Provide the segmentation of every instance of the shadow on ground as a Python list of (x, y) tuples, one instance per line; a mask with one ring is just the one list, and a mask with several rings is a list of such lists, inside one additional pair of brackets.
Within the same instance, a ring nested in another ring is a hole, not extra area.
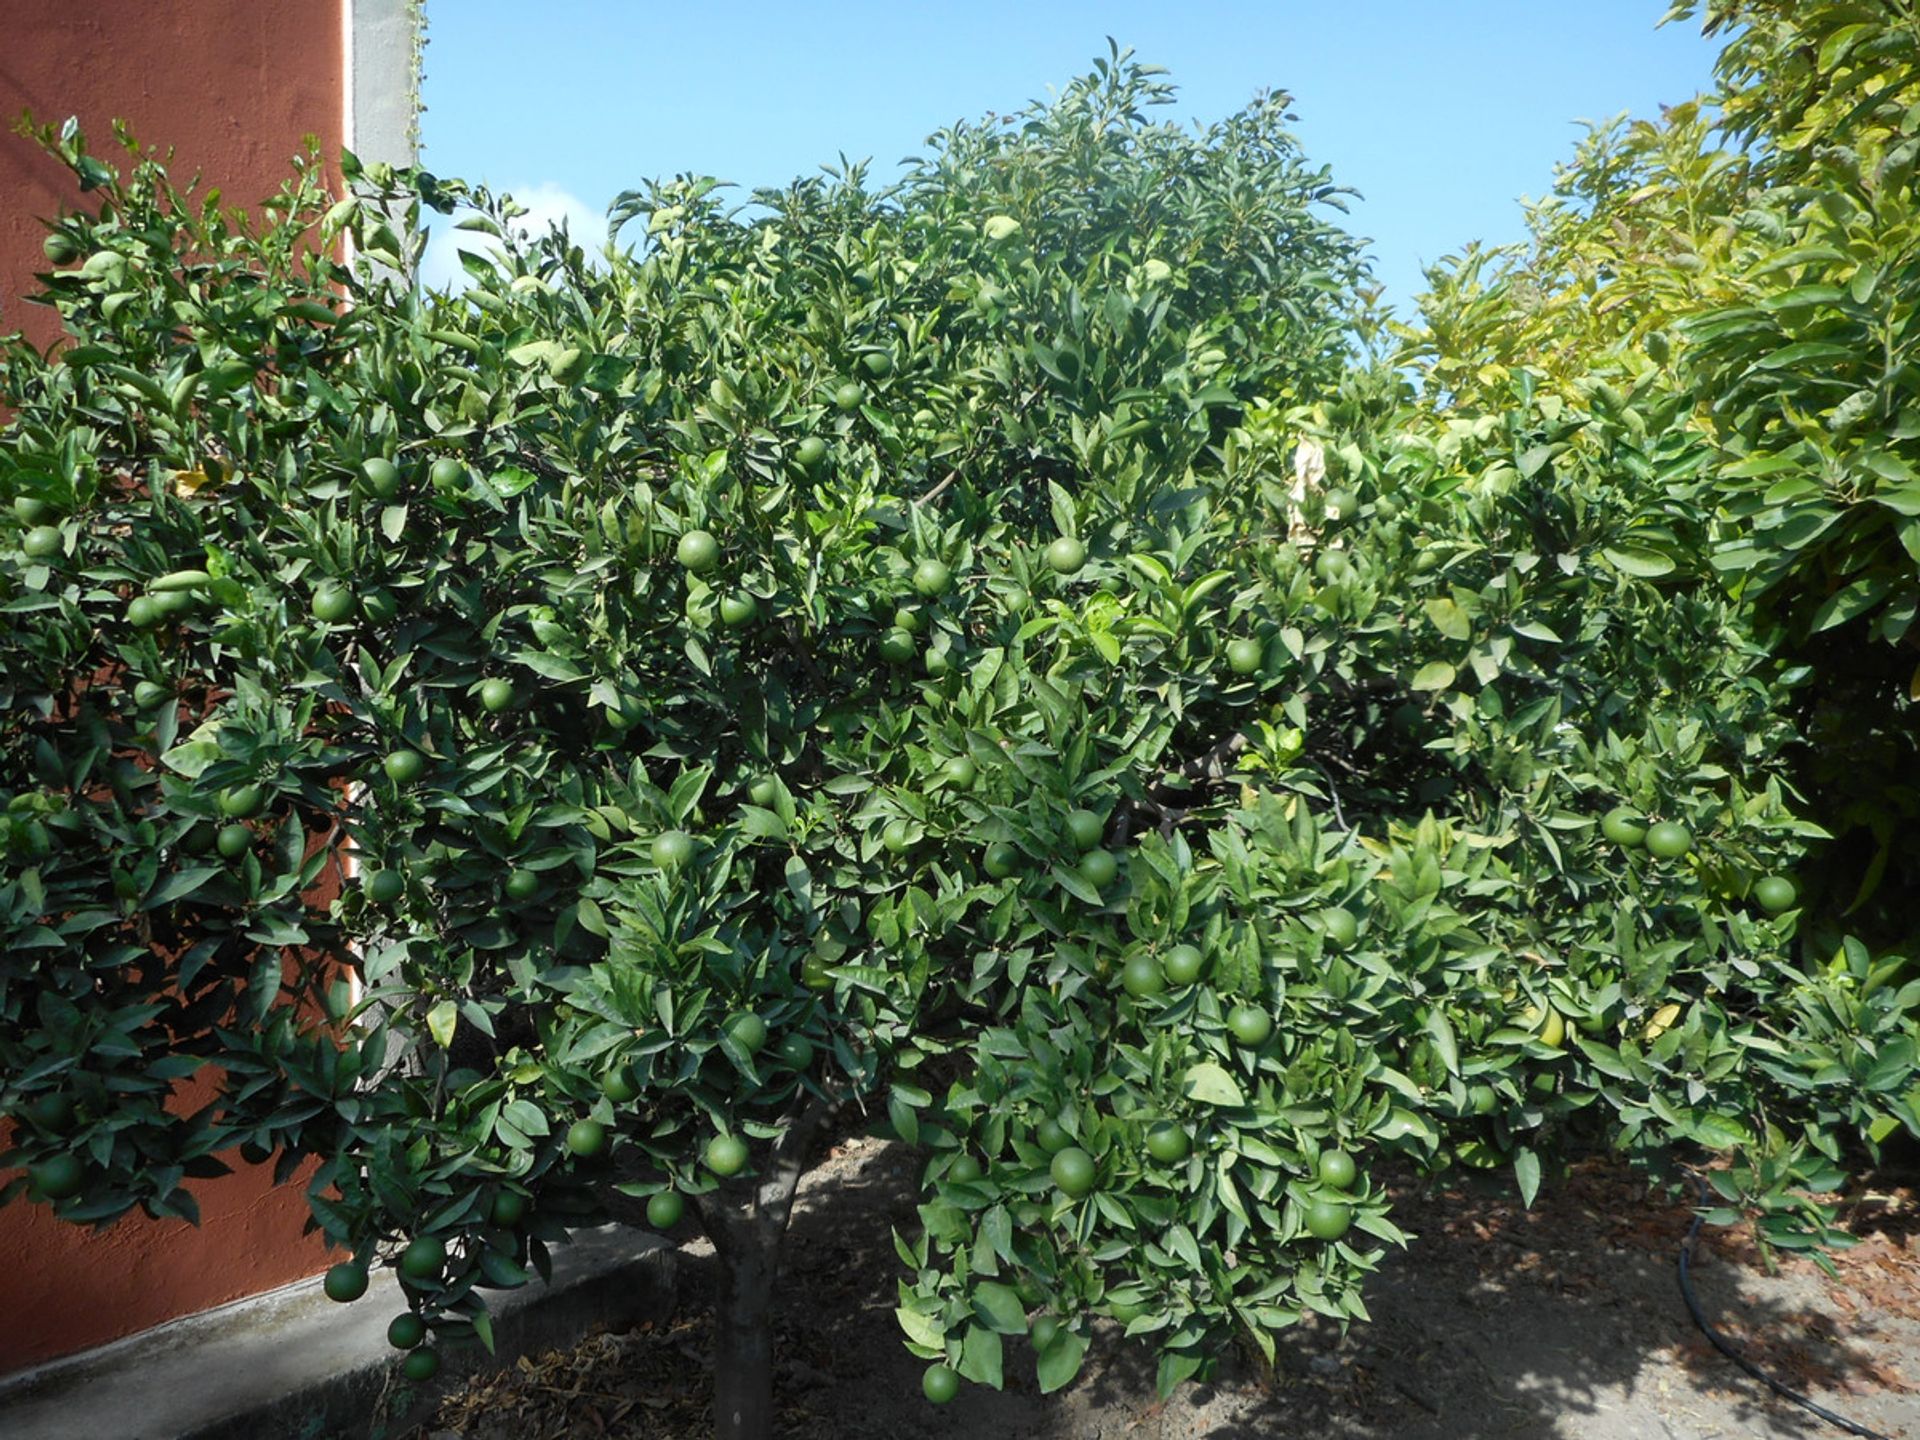
[[(1290, 1331), (1271, 1374), (1251, 1354), (1228, 1357), (1212, 1384), (1185, 1386), (1163, 1405), (1154, 1394), (1154, 1353), (1103, 1327), (1079, 1383), (1061, 1395), (1039, 1396), (1025, 1342), (1008, 1340), (1003, 1393), (968, 1386), (951, 1406), (934, 1409), (918, 1393), (922, 1364), (902, 1348), (893, 1315), (899, 1271), (889, 1234), (913, 1231), (918, 1157), (905, 1146), (858, 1138), (841, 1146), (808, 1178), (790, 1235), (778, 1322), (777, 1392), (785, 1435), (833, 1440), (1155, 1440), (1201, 1436), (1227, 1440), (1462, 1440), (1700, 1440), (1837, 1434), (1811, 1415), (1773, 1399), (1711, 1349), (1690, 1323), (1678, 1291), (1674, 1262), (1691, 1213), (1602, 1162), (1583, 1166), (1524, 1212), (1498, 1184), (1400, 1195), (1395, 1219), (1418, 1237), (1409, 1251), (1389, 1257), (1366, 1296), (1374, 1320), (1345, 1334), (1317, 1320)], [(1905, 1193), (1843, 1260), (1841, 1282), (1833, 1285), (1804, 1261), (1768, 1278), (1750, 1248), (1708, 1231), (1696, 1261), (1696, 1289), (1711, 1319), (1789, 1383), (1890, 1436), (1920, 1438), (1920, 1253)], [(691, 1246), (684, 1263), (679, 1316), (663, 1327), (591, 1338), (571, 1352), (524, 1363), (519, 1373), (453, 1397), (426, 1434), (483, 1440), (585, 1436), (706, 1437), (711, 1258)]]

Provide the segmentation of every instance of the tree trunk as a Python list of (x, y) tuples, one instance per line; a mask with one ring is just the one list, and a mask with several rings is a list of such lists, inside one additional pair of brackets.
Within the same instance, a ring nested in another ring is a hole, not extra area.
[(773, 1433), (773, 1299), (780, 1249), (810, 1142), (831, 1107), (823, 1100), (807, 1096), (773, 1146), (771, 1155), (750, 1179), (727, 1184), (696, 1199), (701, 1225), (714, 1244), (719, 1267), (714, 1340), (714, 1433), (718, 1440), (771, 1440)]
[(714, 1342), (714, 1434), (721, 1440), (765, 1440), (773, 1434), (772, 1367), (773, 1363), (772, 1300), (778, 1261), (778, 1237), (764, 1246), (742, 1235), (743, 1243), (717, 1248), (720, 1274), (716, 1303)]

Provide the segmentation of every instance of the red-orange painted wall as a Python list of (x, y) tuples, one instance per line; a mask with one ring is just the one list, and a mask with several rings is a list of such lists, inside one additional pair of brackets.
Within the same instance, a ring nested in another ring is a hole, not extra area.
[(344, 64), (340, 0), (6, 0), (0, 7), (0, 138), (0, 331), (23, 329), (42, 346), (58, 334), (51, 311), (18, 302), (34, 271), (46, 268), (39, 246), (46, 232), (37, 220), (82, 201), (69, 173), (9, 130), (24, 108), (42, 123), (77, 115), (95, 153), (112, 162), (117, 153), (109, 125), (125, 119), (141, 143), (176, 149), (175, 174), (199, 173), (221, 190), (225, 203), (249, 209), (279, 188), (308, 134), (318, 138), (323, 154), (336, 158), (342, 143)]
[[(0, 130), (27, 108), (42, 123), (78, 115), (95, 154), (116, 161), (110, 121), (124, 119), (142, 143), (175, 148), (174, 174), (201, 173), (229, 205), (249, 209), (278, 190), (309, 134), (334, 158), (341, 147), (345, 77), (340, 0), (5, 0), (0, 5)], [(241, 1167), (234, 1177), (198, 1186), (203, 1226), (130, 1217), (100, 1235), (58, 1221), (42, 1206), (15, 1203), (0, 1215), (0, 1375), (315, 1273), (327, 1262), (316, 1238), (300, 1236), (306, 1208), (298, 1185), (275, 1191), (267, 1168)], [(20, 303), (34, 272), (45, 269), (40, 219), (84, 202), (68, 172), (11, 132), (0, 134), (0, 331), (24, 330), (42, 348), (59, 335), (53, 311)]]

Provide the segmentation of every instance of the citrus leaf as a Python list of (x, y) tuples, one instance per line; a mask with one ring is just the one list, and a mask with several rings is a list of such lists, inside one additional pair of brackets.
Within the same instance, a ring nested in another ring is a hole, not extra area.
[(426, 1017), (427, 1028), (431, 1036), (443, 1049), (450, 1046), (457, 1021), (458, 1009), (456, 1002), (444, 999), (429, 1010)]
[(1541, 1179), (1541, 1163), (1536, 1153), (1531, 1148), (1523, 1148), (1516, 1152), (1513, 1162), (1514, 1172), (1524, 1206), (1530, 1208), (1538, 1191)]
[(1038, 1357), (1037, 1368), (1039, 1387), (1042, 1393), (1053, 1393), (1072, 1383), (1079, 1373), (1088, 1349), (1088, 1341), (1069, 1327), (1062, 1326)]
[(1607, 561), (1622, 573), (1639, 578), (1652, 579), (1671, 574), (1676, 567), (1672, 559), (1656, 551), (1634, 547), (1603, 547), (1602, 554)]
[(1000, 1334), (1024, 1334), (1027, 1329), (1025, 1310), (1014, 1290), (1007, 1285), (991, 1281), (981, 1281), (974, 1286), (971, 1297), (973, 1313), (980, 1322)]
[(1201, 1103), (1224, 1106), (1241, 1106), (1246, 1103), (1243, 1091), (1233, 1076), (1217, 1063), (1202, 1062), (1188, 1068), (1182, 1080), (1182, 1094)]

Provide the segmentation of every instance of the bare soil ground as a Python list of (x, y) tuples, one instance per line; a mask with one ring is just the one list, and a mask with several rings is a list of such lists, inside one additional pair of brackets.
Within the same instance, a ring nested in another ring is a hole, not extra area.
[[(900, 1144), (858, 1137), (841, 1143), (806, 1179), (790, 1232), (781, 1291), (776, 1388), (786, 1435), (831, 1440), (1306, 1440), (1464, 1440), (1781, 1440), (1841, 1433), (1770, 1394), (1715, 1352), (1693, 1326), (1679, 1296), (1674, 1262), (1692, 1214), (1605, 1161), (1583, 1164), (1525, 1211), (1496, 1184), (1400, 1194), (1395, 1219), (1418, 1237), (1409, 1251), (1391, 1256), (1366, 1296), (1374, 1321), (1341, 1336), (1333, 1325), (1305, 1324), (1290, 1332), (1274, 1373), (1236, 1355), (1212, 1384), (1187, 1386), (1162, 1405), (1154, 1395), (1152, 1353), (1106, 1327), (1075, 1387), (1049, 1398), (1038, 1395), (1023, 1347), (1009, 1344), (1006, 1392), (967, 1386), (951, 1406), (931, 1408), (918, 1392), (922, 1363), (903, 1350), (893, 1315), (897, 1267), (889, 1227), (912, 1230), (918, 1154)], [(1867, 1198), (1851, 1214), (1861, 1245), (1840, 1255), (1838, 1283), (1800, 1259), (1767, 1276), (1750, 1244), (1726, 1232), (1705, 1231), (1695, 1258), (1695, 1288), (1712, 1321), (1782, 1379), (1838, 1412), (1897, 1440), (1920, 1440), (1920, 1195), (1905, 1187)], [(684, 1254), (679, 1315), (664, 1326), (592, 1337), (450, 1396), (423, 1433), (430, 1440), (572, 1440), (576, 1437), (706, 1440), (711, 1254), (693, 1241)]]

